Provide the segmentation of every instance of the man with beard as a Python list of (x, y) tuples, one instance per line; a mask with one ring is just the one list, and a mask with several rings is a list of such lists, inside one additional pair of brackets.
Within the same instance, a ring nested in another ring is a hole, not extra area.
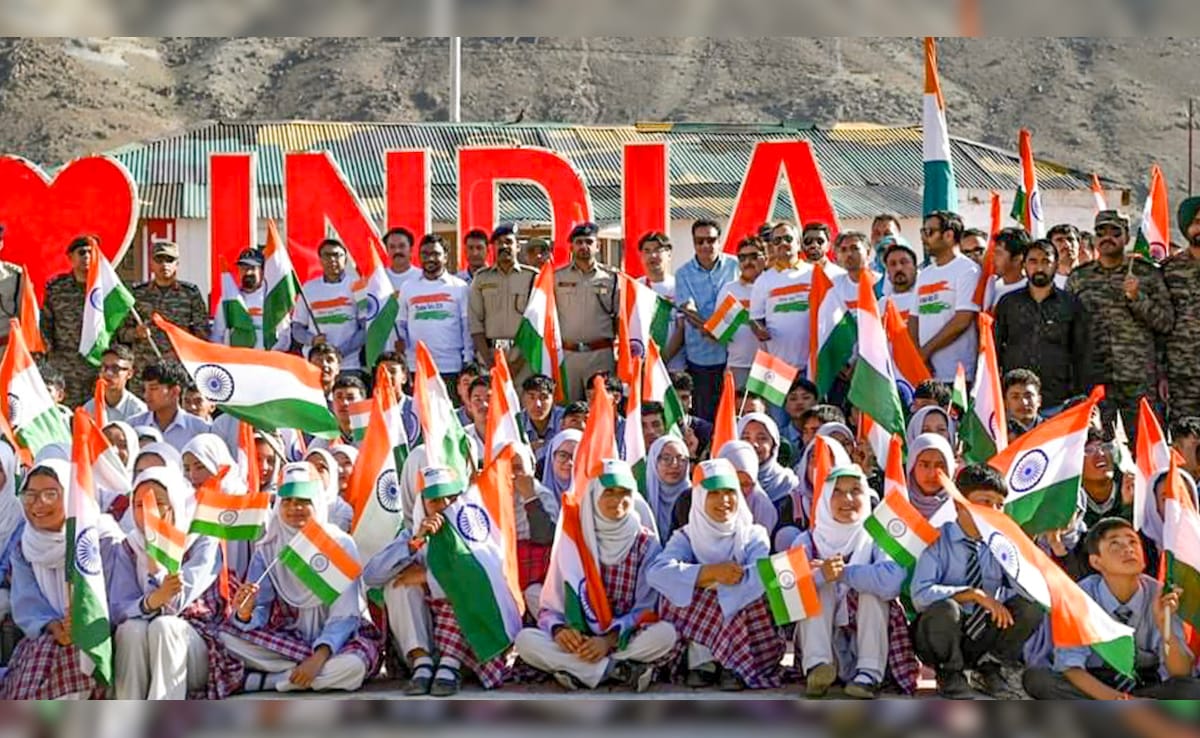
[(902, 237), (884, 237), (882, 244), (882, 256), (887, 278), (884, 288), (884, 296), (893, 302), (906, 322), (916, 307), (917, 255)]
[(1057, 269), (1054, 281), (1056, 286), (1065, 289), (1066, 281), (1071, 272), (1078, 264), (1082, 263), (1080, 230), (1073, 225), (1062, 223), (1051, 227), (1047, 233), (1047, 237), (1054, 245), (1057, 251)]
[[(210, 340), (232, 346), (263, 348), (262, 319), (265, 291), (263, 279), (264, 258), (259, 250), (247, 249), (240, 254), (236, 263), (240, 299), (250, 320), (249, 324), (228, 313), (223, 304), (217, 311)], [(285, 332), (274, 341), (270, 349), (285, 349), (291, 337)]]
[(1089, 377), (1092, 382), (1105, 385), (1106, 395), (1101, 405), (1102, 417), (1106, 426), (1112, 423), (1116, 412), (1120, 411), (1126, 428), (1136, 428), (1136, 407), (1143, 395), (1154, 405), (1158, 403), (1161, 374), (1158, 352), (1162, 339), (1174, 326), (1174, 313), (1171, 298), (1159, 269), (1152, 263), (1136, 255), (1126, 255), (1125, 251), (1129, 238), (1129, 219), (1115, 210), (1104, 210), (1095, 218), (1096, 260), (1076, 268), (1068, 278), (1067, 290), (1079, 297), (1087, 313), (1092, 347)]
[(1048, 240), (1036, 240), (1026, 247), (1024, 270), (1027, 286), (1003, 296), (996, 305), (994, 326), (998, 364), (1002, 374), (1021, 368), (1032, 370), (1040, 379), (1043, 408), (1054, 409), (1071, 397), (1084, 393), (1089, 385), (1089, 325), (1081, 302), (1076, 296), (1054, 285), (1058, 250)]
[(498, 348), (505, 351), (515, 387), (531, 374), (527, 362), (514, 350), (513, 341), (522, 319), (537, 271), (531, 267), (517, 263), (518, 242), (516, 233), (511, 226), (501, 226), (492, 234), (492, 243), (495, 250), (495, 265), (478, 272), (472, 281), (468, 303), (470, 332), (478, 362), (490, 372), (494, 361), (493, 350)]
[(447, 271), (447, 250), (443, 238), (435, 234), (428, 234), (420, 241), (419, 252), (422, 268), (422, 274), (406, 283), (400, 294), (397, 322), (401, 339), (397, 341), (396, 353), (408, 353), (409, 366), (416, 366), (415, 352), (418, 342), (424, 342), (447, 386), (453, 386), (464, 365), (473, 361), (474, 345), (470, 337), (468, 312), (468, 297), (471, 289), (465, 282)]
[(1162, 266), (1163, 279), (1170, 297), (1175, 319), (1174, 328), (1166, 335), (1166, 348), (1167, 400), (1172, 417), (1193, 416), (1200, 415), (1200, 364), (1197, 360), (1197, 348), (1200, 344), (1200, 197), (1191, 197), (1182, 202), (1177, 212), (1177, 221), (1187, 243), (1185, 249), (1165, 260)]
[(828, 225), (821, 222), (811, 222), (804, 225), (801, 238), (802, 253), (806, 262), (814, 266), (823, 268), (826, 275), (832, 281), (838, 276), (845, 274), (845, 270), (828, 258), (828, 251), (830, 243), (831, 233)]

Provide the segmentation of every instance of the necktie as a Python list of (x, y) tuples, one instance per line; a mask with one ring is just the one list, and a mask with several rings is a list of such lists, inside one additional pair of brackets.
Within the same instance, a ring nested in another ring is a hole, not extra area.
[[(983, 578), (979, 558), (980, 540), (964, 539), (968, 547), (968, 556), (966, 572), (967, 586), (973, 589), (983, 589)], [(965, 624), (965, 633), (968, 639), (975, 640), (981, 635), (987, 623), (989, 616), (988, 611), (978, 604), (975, 609), (968, 617)]]
[[(1122, 692), (1128, 692), (1137, 686), (1137, 679), (1119, 673), (1114, 684), (1114, 688)], [(1133, 615), (1133, 611), (1128, 606), (1120, 606), (1114, 612), (1114, 617), (1123, 624), (1129, 625)]]

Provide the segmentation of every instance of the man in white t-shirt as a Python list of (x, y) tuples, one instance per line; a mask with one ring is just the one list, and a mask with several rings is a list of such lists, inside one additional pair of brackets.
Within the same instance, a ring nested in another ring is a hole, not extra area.
[(415, 349), (418, 342), (424, 341), (448, 386), (452, 386), (463, 366), (474, 359), (474, 348), (469, 332), (469, 287), (463, 280), (447, 272), (447, 251), (443, 238), (435, 234), (427, 234), (418, 246), (423, 271), (420, 276), (407, 282), (400, 294), (397, 322), (402, 340), (398, 342), (397, 350), (406, 352), (410, 366), (415, 366)]
[(934, 211), (925, 217), (921, 233), (925, 252), (932, 262), (920, 271), (917, 280), (917, 312), (909, 316), (909, 330), (935, 380), (942, 382), (954, 382), (957, 364), (967, 367), (976, 365), (978, 344), (976, 318), (979, 308), (974, 301), (974, 293), (980, 277), (979, 266), (956, 250), (964, 229), (961, 216), (948, 211)]
[(1061, 289), (1065, 289), (1067, 279), (1071, 272), (1080, 262), (1080, 233), (1078, 228), (1070, 224), (1063, 223), (1052, 226), (1048, 231), (1047, 238), (1055, 247), (1057, 251), (1057, 264), (1054, 279), (1055, 286)]
[(342, 370), (357, 370), (361, 368), (360, 351), (365, 342), (366, 333), (364, 321), (360, 317), (353, 289), (353, 281), (347, 271), (348, 254), (344, 245), (336, 239), (326, 239), (320, 243), (317, 250), (323, 274), (304, 283), (302, 290), (305, 299), (296, 306), (292, 323), (292, 338), (305, 347), (305, 356), (316, 344), (327, 343), (337, 348), (342, 355)]
[(387, 231), (383, 238), (383, 243), (390, 260), (386, 272), (394, 290), (399, 291), (407, 281), (420, 275), (421, 270), (411, 264), (411, 259), (414, 236), (408, 229), (401, 227), (395, 227)]
[(870, 245), (866, 234), (859, 231), (841, 231), (835, 241), (835, 253), (838, 259), (838, 265), (845, 270), (844, 274), (831, 279), (835, 294), (844, 302), (849, 310), (854, 310), (858, 303), (859, 281), (865, 273), (875, 289), (880, 276), (874, 273), (868, 266), (873, 263)]
[[(740, 270), (739, 279), (724, 285), (718, 292), (717, 301), (718, 306), (724, 301), (727, 295), (731, 295), (741, 303), (744, 309), (750, 310), (752, 289), (757, 279), (767, 267), (766, 246), (761, 240), (755, 237), (744, 238), (738, 245), (737, 254)], [(736, 386), (739, 390), (744, 387), (756, 353), (762, 346), (750, 324), (740, 326), (727, 346), (727, 368), (731, 371)]]
[(1012, 227), (1003, 229), (995, 235), (994, 262), (994, 269), (996, 276), (987, 305), (991, 311), (1002, 297), (1025, 287), (1027, 283), (1023, 267), (1025, 252), (1031, 240), (1029, 233), (1023, 228)]
[[(653, 290), (659, 295), (675, 304), (675, 276), (666, 273), (666, 265), (671, 259), (672, 245), (667, 235), (660, 232), (650, 232), (639, 238), (638, 251), (645, 274), (637, 280)], [(686, 355), (683, 351), (683, 338), (682, 315), (677, 311), (672, 310), (670, 331), (666, 347), (661, 348), (663, 355), (666, 359), (668, 371), (673, 372), (687, 371)]]
[(809, 304), (813, 266), (799, 259), (798, 229), (790, 223), (779, 223), (771, 230), (771, 242), (775, 257), (774, 266), (758, 277), (752, 290), (750, 314), (753, 332), (759, 340), (766, 343), (766, 351), (804, 373), (808, 361), (810, 324)]
[(831, 231), (828, 225), (822, 222), (811, 222), (804, 225), (801, 244), (805, 261), (814, 267), (819, 266), (823, 268), (827, 277), (832, 281), (838, 276), (845, 273), (844, 269), (829, 259), (827, 252), (830, 246)]
[(916, 254), (904, 239), (888, 236), (881, 241), (883, 262), (887, 277), (883, 295), (892, 301), (906, 322), (916, 309), (916, 283), (918, 272), (918, 260)]

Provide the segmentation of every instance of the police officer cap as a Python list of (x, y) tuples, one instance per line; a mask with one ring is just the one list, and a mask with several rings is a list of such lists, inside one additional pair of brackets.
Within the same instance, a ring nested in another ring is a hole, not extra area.
[(236, 263), (240, 265), (263, 267), (264, 262), (263, 255), (257, 249), (249, 248), (242, 251), (239, 255)]
[(579, 237), (588, 236), (597, 236), (599, 228), (594, 222), (585, 222), (575, 226), (571, 231), (569, 237), (569, 241)]

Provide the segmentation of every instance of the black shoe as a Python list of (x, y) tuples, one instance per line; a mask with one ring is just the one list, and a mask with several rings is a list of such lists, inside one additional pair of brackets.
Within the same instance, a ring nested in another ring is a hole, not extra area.
[(1014, 688), (1004, 674), (1001, 665), (996, 663), (988, 663), (978, 667), (975, 672), (976, 680), (978, 689), (988, 696), (998, 699), (1004, 699), (1013, 697)]
[(645, 692), (654, 681), (655, 671), (654, 667), (647, 663), (632, 661), (615, 661), (609, 676), (610, 680), (638, 693)]
[(409, 696), (422, 696), (430, 694), (434, 675), (434, 669), (432, 663), (422, 663), (414, 668), (412, 675), (405, 689), (405, 694)]
[(736, 673), (728, 669), (723, 669), (719, 679), (719, 690), (726, 692), (738, 692), (746, 689), (746, 685)]
[(715, 665), (711, 663), (699, 668), (689, 670), (685, 680), (685, 685), (691, 688), (704, 688), (714, 685), (718, 679), (718, 673)]
[(453, 677), (449, 678), (439, 677), (433, 679), (429, 693), (430, 696), (437, 697), (449, 697), (455, 695), (460, 691), (461, 681), (461, 673), (456, 669), (452, 669), (448, 667), (439, 666), (437, 671), (450, 671)]
[(558, 684), (568, 691), (578, 691), (587, 687), (573, 675), (565, 671), (560, 670), (553, 673), (553, 677)]
[(975, 695), (962, 671), (938, 670), (937, 677), (937, 687), (938, 695), (946, 699), (959, 700), (973, 699)]

